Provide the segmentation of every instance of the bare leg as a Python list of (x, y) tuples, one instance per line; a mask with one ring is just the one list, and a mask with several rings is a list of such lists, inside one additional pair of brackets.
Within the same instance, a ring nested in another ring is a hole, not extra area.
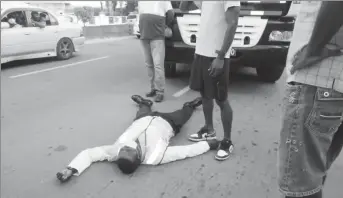
[(224, 138), (231, 140), (231, 133), (233, 117), (233, 111), (228, 101), (228, 100), (221, 102), (217, 100), (216, 101), (216, 102), (220, 108), (221, 112), (221, 119), (223, 127), (224, 133)]

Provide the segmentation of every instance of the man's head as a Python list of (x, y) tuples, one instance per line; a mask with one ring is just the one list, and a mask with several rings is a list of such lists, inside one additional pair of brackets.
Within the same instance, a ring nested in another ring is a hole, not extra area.
[(10, 18), (8, 21), (9, 24), (12, 25), (16, 25), (17, 24), (14, 18)]
[(33, 19), (37, 21), (40, 19), (40, 16), (38, 12), (34, 11), (30, 13), (32, 14), (31, 15), (32, 19)]
[(125, 144), (125, 146), (121, 148), (118, 154), (117, 163), (118, 166), (121, 171), (125, 174), (130, 174), (134, 172), (139, 166), (141, 163), (141, 152), (140, 145), (135, 142), (132, 141)]

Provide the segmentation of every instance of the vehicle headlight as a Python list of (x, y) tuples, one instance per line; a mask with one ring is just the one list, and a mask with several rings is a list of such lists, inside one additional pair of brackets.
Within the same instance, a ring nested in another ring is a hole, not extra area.
[(290, 42), (292, 37), (293, 32), (291, 31), (272, 31), (269, 36), (269, 41), (277, 41), (286, 42)]

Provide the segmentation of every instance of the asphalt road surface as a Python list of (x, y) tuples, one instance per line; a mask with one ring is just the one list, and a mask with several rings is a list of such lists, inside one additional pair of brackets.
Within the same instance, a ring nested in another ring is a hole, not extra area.
[[(218, 162), (214, 160), (215, 152), (210, 152), (198, 157), (159, 166), (143, 166), (131, 176), (124, 175), (112, 163), (96, 163), (81, 176), (74, 178), (63, 186), (56, 179), (55, 174), (63, 168), (83, 149), (96, 146), (113, 143), (131, 122), (136, 111), (136, 107), (130, 99), (131, 94), (144, 94), (149, 87), (141, 50), (138, 39), (131, 38), (122, 40), (88, 44), (83, 51), (68, 61), (58, 61), (47, 59), (19, 62), (3, 65), (1, 76), (1, 198), (74, 198), (78, 197), (89, 198), (226, 198), (275, 198), (279, 197), (276, 182), (276, 160), (280, 123), (280, 109), (284, 86), (284, 77), (275, 84), (267, 84), (260, 82), (251, 74), (236, 77), (230, 88), (230, 98), (234, 111), (233, 138), (236, 147), (233, 155), (228, 161)], [(187, 71), (181, 77), (167, 80), (166, 99), (163, 103), (155, 105), (155, 110), (170, 111), (179, 108), (184, 102), (195, 98), (199, 94), (187, 90)], [(325, 191), (325, 198), (338, 198), (343, 196), (343, 160), (342, 155), (332, 167)], [(190, 144), (187, 140), (188, 135), (197, 131), (204, 123), (201, 108), (199, 108), (178, 137), (172, 140), (172, 145)], [(218, 135), (222, 138), (219, 110), (216, 106), (215, 113), (215, 125)]]

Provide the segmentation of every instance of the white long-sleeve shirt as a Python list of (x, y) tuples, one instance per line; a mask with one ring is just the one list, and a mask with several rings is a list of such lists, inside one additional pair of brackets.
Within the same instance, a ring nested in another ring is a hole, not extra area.
[(181, 146), (169, 146), (170, 138), (174, 136), (174, 132), (172, 126), (167, 121), (160, 117), (156, 116), (146, 116), (133, 122), (114, 144), (87, 149), (79, 153), (67, 167), (75, 168), (78, 172), (74, 175), (79, 175), (91, 165), (92, 163), (102, 161), (116, 161), (120, 149), (124, 146), (126, 141), (133, 141), (138, 140), (142, 149), (143, 160), (142, 164), (151, 165), (156, 165), (163, 164), (196, 156), (204, 153), (210, 150), (210, 148), (207, 142), (200, 142), (189, 145)]

